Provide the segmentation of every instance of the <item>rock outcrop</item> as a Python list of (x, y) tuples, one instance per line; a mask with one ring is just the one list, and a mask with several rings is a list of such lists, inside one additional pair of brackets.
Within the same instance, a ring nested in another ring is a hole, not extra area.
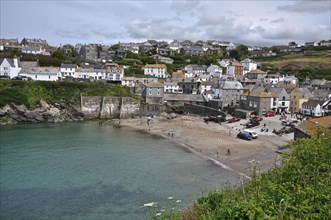
[(1, 108), (0, 109), (0, 125), (6, 124), (27, 123), (50, 122), (80, 121), (84, 119), (84, 114), (72, 106), (66, 106), (59, 104), (51, 105), (42, 100), (40, 102), (38, 107), (32, 110), (28, 110), (25, 105), (17, 105), (13, 103), (8, 104)]

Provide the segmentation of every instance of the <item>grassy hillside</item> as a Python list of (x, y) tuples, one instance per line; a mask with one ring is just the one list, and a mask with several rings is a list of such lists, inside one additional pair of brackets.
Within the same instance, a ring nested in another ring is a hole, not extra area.
[(228, 219), (311, 219), (330, 219), (331, 213), (331, 130), (320, 132), (319, 138), (296, 140), (290, 144), (291, 154), (284, 155), (282, 160), (283, 166), (258, 176), (256, 175), (257, 163), (253, 164), (252, 169), (251, 180), (235, 188), (229, 187), (220, 192), (211, 192), (210, 194), (200, 198), (188, 209), (178, 213), (168, 214), (162, 214), (161, 219), (183, 219), (187, 220)]
[(268, 57), (254, 58), (254, 60), (260, 64), (264, 70), (269, 70), (273, 72), (279, 72), (283, 74), (295, 75), (299, 80), (303, 80), (307, 76), (311, 78), (331, 80), (331, 50), (326, 50), (324, 51), (305, 51), (305, 54), (281, 54), (275, 57)]
[(80, 96), (118, 96), (133, 97), (129, 90), (129, 88), (117, 85), (112, 85), (104, 83), (91, 83), (69, 82), (52, 82), (34, 81), (30, 82), (26, 81), (0, 80), (0, 107), (2, 107), (8, 103), (13, 102), (17, 104), (23, 104), (31, 109), (37, 106), (40, 100), (42, 99), (49, 103), (70, 104), (75, 105), (80, 104)]

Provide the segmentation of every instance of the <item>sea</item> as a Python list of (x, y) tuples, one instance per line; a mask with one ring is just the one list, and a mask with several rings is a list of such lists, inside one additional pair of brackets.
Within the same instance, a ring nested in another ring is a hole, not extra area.
[(240, 179), (238, 174), (226, 169), (176, 143), (171, 140), (140, 131), (122, 127), (116, 127), (108, 125), (102, 126), (93, 122), (81, 122), (50, 124), (29, 124), (0, 127), (0, 219), (9, 220), (55, 220), (59, 219), (82, 220), (122, 220), (147, 219), (152, 216), (172, 212), (186, 208), (196, 201), (198, 197), (209, 194), (208, 192), (221, 190), (224, 186), (238, 183)]

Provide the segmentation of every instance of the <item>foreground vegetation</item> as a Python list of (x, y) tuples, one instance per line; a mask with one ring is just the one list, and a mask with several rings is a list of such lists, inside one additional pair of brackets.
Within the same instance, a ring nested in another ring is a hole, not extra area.
[(56, 103), (64, 105), (76, 105), (80, 104), (80, 99), (81, 95), (86, 96), (110, 96), (133, 97), (128, 87), (117, 85), (113, 85), (101, 82), (93, 83), (71, 82), (60, 82), (38, 81), (24, 81), (4, 80), (0, 80), (0, 108), (11, 102), (18, 104), (23, 104), (30, 109), (35, 108), (41, 99), (51, 104), (55, 104)]
[(163, 214), (160, 216), (151, 218), (160, 219), (202, 220), (213, 219), (300, 219), (330, 219), (331, 211), (331, 131), (321, 131), (318, 137), (310, 139), (301, 139), (294, 141), (289, 145), (291, 154), (283, 154), (282, 161), (282, 166), (274, 169), (259, 176), (255, 175), (259, 164), (253, 163), (252, 169), (251, 180), (241, 184), (239, 187), (228, 187), (220, 192), (212, 192), (208, 195), (199, 198), (196, 203), (186, 210), (172, 214)]

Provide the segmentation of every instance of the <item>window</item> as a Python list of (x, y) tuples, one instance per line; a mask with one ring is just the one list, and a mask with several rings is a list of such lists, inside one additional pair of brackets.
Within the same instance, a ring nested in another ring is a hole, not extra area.
[(149, 95), (152, 95), (152, 91), (149, 91)]
[(50, 74), (49, 76), (49, 80), (51, 78)]
[(284, 97), (283, 95), (282, 100), (285, 101), (285, 96)]
[(8, 70), (8, 67), (5, 67), (2, 69), (7, 70)]
[(35, 79), (37, 79), (37, 75), (35, 75)]
[(282, 102), (282, 106), (285, 106), (285, 102)]

